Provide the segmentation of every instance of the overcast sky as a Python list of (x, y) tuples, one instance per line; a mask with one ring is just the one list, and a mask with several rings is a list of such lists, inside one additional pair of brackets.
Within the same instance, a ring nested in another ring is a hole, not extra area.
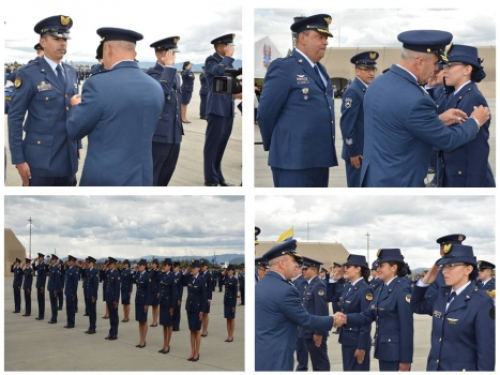
[[(180, 36), (178, 46), (181, 53), (177, 54), (176, 62), (189, 61), (196, 63), (203, 63), (208, 55), (213, 54), (214, 50), (209, 41), (224, 34), (235, 33), (235, 59), (241, 59), (242, 44), (241, 5), (239, 1), (217, 1), (220, 5), (215, 7), (213, 2), (199, 1), (193, 2), (154, 0), (138, 2), (104, 1), (100, 0), (70, 1), (55, 0), (49, 1), (33, 1), (21, 0), (13, 3), (4, 9), (4, 35), (5, 40), (4, 61), (11, 62), (26, 63), (35, 57), (34, 45), (39, 41), (39, 35), (34, 32), (33, 28), (42, 19), (56, 15), (70, 16), (73, 20), (66, 58), (67, 61), (95, 61), (96, 49), (101, 39), (96, 33), (97, 29), (103, 27), (115, 27), (131, 29), (144, 35), (144, 40), (137, 42), (137, 59), (142, 62), (156, 60), (153, 49), (148, 46), (158, 40), (171, 36)], [(24, 7), (30, 8), (26, 12)]]
[[(496, 41), (496, 12), (491, 8), (486, 11), (484, 7), (480, 6), (475, 7), (471, 1), (468, 6), (457, 9), (427, 9), (423, 10), (407, 9), (358, 9), (338, 10), (337, 2), (331, 2), (329, 6), (319, 9), (302, 8), (284, 9), (259, 9), (255, 11), (255, 42), (268, 35), (284, 57), (292, 45), (290, 26), (293, 22), (293, 18), (300, 15), (309, 16), (316, 14), (328, 14), (333, 18), (329, 29), (335, 37), (329, 39), (329, 47), (358, 47), (401, 46), (397, 39), (397, 35), (401, 32), (414, 29), (435, 29), (449, 31), (454, 35), (453, 44), (468, 44), (476, 46), (495, 45)], [(344, 2), (341, 7), (349, 7)]]
[(309, 221), (309, 237), (310, 241), (339, 242), (352, 254), (366, 255), (366, 233), (370, 233), (370, 259), (375, 260), (377, 248), (400, 248), (411, 268), (430, 267), (439, 256), (439, 247), (435, 240), (442, 236), (454, 233), (462, 233), (468, 236), (464, 244), (473, 246), (475, 255), (480, 259), (496, 262), (494, 253), (495, 247), (495, 201), (493, 197), (479, 196), (336, 196), (329, 197), (295, 196), (277, 196), (267, 197), (257, 196), (255, 206), (256, 215), (255, 224), (262, 229), (258, 239), (275, 241), (281, 233), (292, 227), (300, 249), (300, 240), (307, 240), (307, 225)]
[(143, 255), (176, 256), (212, 256), (215, 249), (216, 254), (244, 253), (244, 199), (238, 196), (5, 196), (5, 228), (11, 228), (28, 252), (29, 236), (29, 217), (33, 218), (32, 237), (32, 255), (40, 252), (47, 255), (53, 253), (56, 247), (58, 256), (63, 257), (69, 254), (83, 258), (90, 255), (96, 258), (111, 256), (116, 257), (137, 258)]

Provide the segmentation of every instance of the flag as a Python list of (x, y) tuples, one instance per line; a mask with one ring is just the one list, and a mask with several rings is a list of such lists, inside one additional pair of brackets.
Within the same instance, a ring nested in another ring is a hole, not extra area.
[(280, 235), (277, 240), (277, 242), (283, 242), (293, 237), (293, 227), (290, 228), (290, 229), (280, 234)]

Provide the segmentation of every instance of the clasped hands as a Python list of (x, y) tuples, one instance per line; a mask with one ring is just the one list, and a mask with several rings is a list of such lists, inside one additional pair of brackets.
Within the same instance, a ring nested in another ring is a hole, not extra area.
[(347, 316), (344, 314), (340, 312), (338, 312), (334, 314), (334, 327), (337, 328), (341, 327), (347, 323)]

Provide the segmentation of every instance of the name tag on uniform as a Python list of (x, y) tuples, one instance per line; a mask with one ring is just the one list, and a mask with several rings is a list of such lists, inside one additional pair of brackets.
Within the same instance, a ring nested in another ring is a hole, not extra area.
[(52, 90), (53, 89), (51, 84), (43, 81), (37, 87), (37, 88), (39, 92)]
[(297, 75), (297, 84), (307, 84), (309, 83), (308, 78), (307, 76), (303, 75)]
[(347, 301), (346, 299), (345, 303), (349, 304), (353, 301)]

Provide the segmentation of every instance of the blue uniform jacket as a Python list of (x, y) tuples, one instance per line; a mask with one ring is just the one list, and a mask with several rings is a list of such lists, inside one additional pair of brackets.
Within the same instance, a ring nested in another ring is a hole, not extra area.
[(334, 144), (335, 126), (333, 95), (333, 89), (325, 68), (320, 63), (316, 63), (327, 82), (325, 89), (320, 78), (300, 53), (294, 50), (291, 56), (281, 59), (277, 59), (272, 62), (267, 72), (258, 110), (258, 122), (262, 137), (264, 150), (269, 151), (269, 159), (268, 164), (272, 167), (287, 169), (303, 169), (319, 167), (329, 167), (338, 165)]
[[(317, 276), (312, 279), (310, 283), (306, 281), (304, 290), (302, 296), (303, 306), (307, 313), (311, 315), (322, 316), (328, 316), (329, 314), (326, 296), (326, 286)], [(328, 337), (328, 330), (314, 330), (299, 326), (298, 338), (312, 339), (314, 335), (321, 335), (324, 337)]]
[(232, 57), (222, 57), (216, 53), (208, 57), (205, 62), (205, 73), (208, 89), (206, 113), (207, 115), (211, 114), (227, 118), (234, 118), (234, 100), (233, 95), (217, 94), (213, 94), (213, 78), (219, 76), (228, 76), (230, 75), (224, 72), (227, 67), (231, 67), (234, 60)]
[(245, 286), (245, 274), (240, 272), (239, 274), (238, 272), (238, 276), (239, 288), (240, 290), (244, 290)]
[(132, 272), (130, 268), (126, 268), (128, 269), (123, 269), (121, 273), (121, 284), (122, 300), (125, 292), (127, 295), (132, 292), (133, 288), (133, 276)]
[(138, 270), (135, 276), (135, 282), (137, 286), (136, 291), (136, 295), (135, 302), (136, 304), (151, 305), (152, 303), (151, 281), (149, 273), (146, 270), (142, 275)]
[(70, 139), (78, 140), (88, 135), (88, 149), (80, 185), (87, 186), (153, 186), (152, 138), (160, 115), (164, 106), (164, 96), (160, 84), (141, 71), (136, 62), (130, 61), (119, 62), (113, 69), (92, 76), (85, 83), (82, 94), (82, 101), (79, 105), (72, 107), (66, 126)]
[(158, 290), (160, 297), (159, 296), (160, 301), (160, 305), (166, 307), (170, 308), (174, 308), (177, 304), (177, 287), (175, 284), (175, 275), (170, 271), (168, 272), (164, 272), (160, 275), (159, 290)]
[(410, 307), (410, 291), (406, 284), (402, 283), (400, 278), (396, 277), (388, 286), (384, 285), (378, 289), (373, 300), (368, 309), (359, 314), (349, 314), (347, 320), (348, 327), (360, 327), (370, 323), (376, 320), (375, 347), (375, 352), (374, 357), (380, 360), (397, 362), (402, 363), (411, 363), (413, 358), (413, 346), (414, 336), (413, 317)]
[(428, 358), (427, 371), (494, 371), (495, 367), (495, 310), (493, 301), (485, 292), (479, 290), (473, 282), (452, 301), (446, 312), (446, 306), (451, 287), (447, 286), (439, 288), (439, 292), (426, 299), (426, 287), (415, 286), (411, 298), (411, 307), (413, 312), (432, 316), (431, 348)]
[[(363, 280), (356, 282), (349, 292), (349, 288), (344, 288), (341, 302), (340, 311), (345, 314), (356, 313), (362, 312), (368, 309), (374, 298), (374, 292), (372, 287)], [(343, 345), (356, 347), (358, 349), (369, 351), (371, 344), (371, 338), (370, 334), (371, 330), (371, 321), (361, 327), (355, 326), (351, 326), (349, 320), (347, 324), (340, 328), (339, 343)]]
[(24, 279), (23, 290), (32, 289), (33, 275), (33, 271), (31, 267), (28, 267), (22, 271), (24, 276)]
[(104, 68), (104, 65), (100, 63), (98, 63), (94, 65), (91, 67), (90, 73), (90, 77), (91, 76), (98, 73), (103, 72), (107, 69)]
[(57, 291), (58, 292), (60, 291), (61, 285), (60, 270), (56, 263), (55, 265), (50, 266), (49, 271), (49, 275), (47, 288), (49, 292)]
[(427, 298), (438, 292), (438, 290), (442, 287), (446, 285), (443, 278), (442, 269), (440, 269), (437, 276), (435, 281), (427, 287), (425, 297)]
[(107, 275), (107, 282), (105, 294), (105, 298), (106, 302), (118, 302), (120, 299), (120, 295), (121, 279), (119, 271), (115, 269), (113, 270), (110, 269)]
[(46, 287), (47, 271), (47, 267), (48, 267), (46, 263), (42, 262), (43, 263), (38, 264), (36, 268), (37, 269), (36, 288)]
[(199, 94), (202, 95), (207, 95), (209, 91), (207, 79), (205, 73), (201, 73), (199, 77), (200, 83), (200, 87)]
[(10, 271), (14, 273), (13, 287), (16, 288), (20, 287), (22, 286), (23, 278), (23, 272), (21, 268), (22, 267), (16, 267), (12, 266)]
[(424, 181), (427, 175), (430, 152), (433, 146), (439, 149), (450, 151), (474, 139), (477, 134), (477, 124), (472, 118), (458, 126), (448, 127), (438, 118), (436, 103), (408, 72), (399, 66), (393, 65), (388, 72), (376, 78), (367, 89), (364, 101), (365, 131), (364, 155), (361, 173), (361, 186), (368, 187), (424, 187)]
[(343, 139), (342, 158), (346, 161), (350, 161), (350, 157), (361, 155), (363, 155), (364, 135), (364, 120), (363, 101), (366, 90), (366, 86), (359, 78), (355, 78), (345, 91), (342, 100), (340, 126)]
[(165, 101), (162, 113), (159, 117), (156, 129), (153, 138), (154, 142), (173, 144), (179, 144), (182, 140), (183, 130), (180, 105), (181, 105), (181, 92), (179, 82), (179, 78), (176, 73), (178, 71), (172, 67), (164, 67), (157, 62), (156, 65), (148, 70), (146, 73), (160, 83)]
[(277, 272), (270, 270), (262, 280), (256, 284), (255, 299), (255, 367), (256, 371), (293, 371), (293, 353), (296, 347), (298, 331), (298, 326), (302, 326), (308, 330), (329, 331), (333, 325), (332, 317), (309, 315), (302, 305), (302, 300), (297, 288), (290, 284)]
[(184, 275), (184, 283), (187, 287), (187, 291), (188, 295), (186, 301), (185, 308), (187, 312), (193, 312), (198, 313), (207, 311), (207, 306), (208, 294), (206, 281), (202, 274), (198, 274), (196, 279), (191, 275)]
[(177, 300), (182, 300), (183, 296), (184, 285), (183, 280), (183, 275), (180, 271), (176, 274), (174, 274), (175, 277), (174, 282), (177, 287)]
[[(66, 131), (66, 122), (72, 96), (78, 93), (75, 68), (63, 63), (65, 78), (65, 87), (63, 88), (58, 78), (45, 59), (41, 59), (37, 62), (33, 62), (17, 71), (17, 79), (21, 80), (21, 84), (14, 92), (9, 110), (8, 121), (10, 150), (12, 155), (12, 164), (19, 164), (27, 162), (30, 167), (32, 177), (65, 177), (74, 175), (78, 168), (77, 142), (80, 138), (70, 139)], [(25, 135), (23, 140), (23, 122)], [(28, 114), (25, 121), (26, 110)]]
[(377, 277), (372, 279), (369, 284), (374, 291), (376, 291), (383, 283), (383, 281)]
[(231, 277), (226, 279), (225, 284), (224, 305), (235, 307), (237, 303), (238, 287), (238, 281), (234, 275)]
[(151, 291), (151, 295), (152, 301), (158, 298), (157, 297), (160, 279), (161, 273), (160, 275), (160, 271), (157, 267), (157, 269), (151, 269), (149, 272), (149, 276), (151, 287), (150, 285)]
[[(485, 291), (496, 290), (496, 283), (495, 278), (491, 278), (486, 284), (487, 285), (482, 285), (482, 283), (478, 280), (478, 288)], [(481, 284), (479, 284), (480, 282)]]
[(195, 75), (191, 70), (182, 70), (181, 76), (182, 78), (182, 82), (181, 91), (184, 92), (193, 92), (194, 87)]
[(207, 271), (204, 272), (203, 275), (205, 278), (207, 285), (207, 298), (208, 300), (212, 300), (213, 293), (212, 289), (213, 281), (213, 276), (211, 272), (207, 270)]
[(77, 294), (78, 282), (78, 275), (77, 271), (76, 266), (71, 266), (73, 267), (68, 267), (65, 271), (65, 281), (64, 292), (66, 297), (70, 297), (74, 295), (76, 296)]
[(98, 296), (99, 278), (99, 270), (92, 268), (91, 270), (89, 269), (86, 275), (84, 283), (84, 287), (87, 300), (88, 299), (94, 298), (97, 300)]
[[(438, 186), (451, 187), (495, 187), (495, 183), (491, 167), (489, 166), (488, 159), (490, 148), (488, 143), (490, 120), (488, 120), (481, 128), (474, 139), (458, 148), (442, 153), (442, 159), (441, 168), (438, 168)], [(470, 82), (464, 86), (455, 95), (451, 94), (448, 98), (445, 109), (454, 108), (462, 109), (469, 117), (473, 113), (474, 106), (482, 105), (488, 107), (488, 104), (475, 83)], [(450, 127), (455, 128), (462, 125), (453, 125)]]

